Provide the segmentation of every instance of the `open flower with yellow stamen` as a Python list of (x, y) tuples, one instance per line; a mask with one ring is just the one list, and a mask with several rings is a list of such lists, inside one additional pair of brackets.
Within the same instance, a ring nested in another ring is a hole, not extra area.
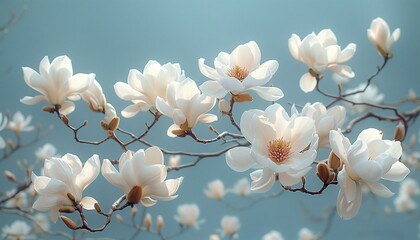
[(271, 87), (261, 87), (264, 85), (270, 80), (277, 70), (278, 66), (278, 62), (275, 60), (269, 60), (260, 65), (261, 54), (259, 48), (255, 41), (251, 41), (237, 47), (229, 54), (225, 52), (220, 52), (214, 61), (215, 68), (212, 68), (204, 64), (205, 58), (199, 58), (199, 66), (201, 73), (212, 80), (204, 82), (200, 87), (200, 90), (207, 95), (218, 98), (222, 98), (229, 92), (235, 95), (240, 95), (248, 90), (254, 90), (262, 99), (269, 101), (275, 101), (283, 97), (283, 93), (279, 88)]
[(317, 152), (318, 138), (315, 127), (314, 120), (308, 117), (295, 115), (289, 116), (281, 105), (277, 104), (273, 104), (264, 111), (258, 110), (245, 111), (242, 116), (240, 124), (242, 133), (247, 140), (251, 143), (251, 147), (237, 147), (227, 151), (226, 158), (227, 163), (233, 170), (242, 172), (252, 168), (260, 168), (250, 174), (252, 181), (251, 190), (259, 192), (268, 191), (271, 187), (277, 178), (283, 186), (291, 186), (299, 182), (304, 175), (310, 170), (310, 166), (315, 159)]

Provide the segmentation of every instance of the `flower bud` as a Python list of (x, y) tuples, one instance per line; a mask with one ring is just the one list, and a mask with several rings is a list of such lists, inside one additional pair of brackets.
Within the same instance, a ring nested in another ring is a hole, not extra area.
[(73, 203), (75, 200), (75, 198), (73, 194), (69, 193), (67, 193), (67, 195), (68, 199), (70, 199)]
[(229, 102), (223, 99), (220, 99), (218, 102), (219, 111), (222, 115), (225, 114), (229, 113), (231, 109), (230, 104)]
[(5, 177), (10, 181), (14, 183), (16, 182), (16, 176), (11, 171), (5, 170), (4, 173)]
[(94, 203), (94, 207), (95, 209), (98, 213), (102, 213), (102, 210), (99, 204), (100, 203), (95, 202), (97, 203)]
[(115, 217), (118, 222), (123, 223), (124, 222), (123, 217), (119, 214), (118, 213)]
[(120, 117), (114, 117), (110, 122), (108, 125), (108, 130), (113, 132), (114, 131), (118, 128), (120, 119), (118, 118)]
[(323, 162), (319, 162), (317, 165), (317, 170), (316, 174), (321, 181), (325, 184), (327, 184), (331, 182), (331, 174), (329, 166), (325, 163)]
[(162, 231), (162, 230), (164, 226), (164, 220), (162, 216), (160, 215), (158, 215), (157, 218), (157, 231), (160, 231), (158, 232)]
[(65, 116), (67, 115), (61, 115), (61, 119), (64, 124), (68, 126), (69, 125), (69, 121), (67, 117)]
[(69, 218), (65, 216), (60, 216), (60, 218), (67, 227), (72, 230), (76, 230), (77, 228), (77, 226), (74, 221), (73, 221)]
[(43, 111), (51, 113), (54, 113), (55, 109), (54, 107), (48, 106), (44, 106), (42, 109)]
[(73, 213), (75, 211), (74, 207), (70, 206), (64, 206), (60, 208), (59, 211), (59, 212), (66, 213)]
[(335, 152), (331, 152), (328, 159), (328, 164), (331, 169), (335, 171), (340, 170), (342, 166), (342, 162), (341, 161), (338, 157), (338, 156), (333, 153)]
[(394, 140), (397, 141), (403, 141), (405, 137), (405, 128), (403, 124), (401, 123), (403, 122), (399, 122), (397, 126), (395, 127), (394, 134)]
[(245, 102), (252, 101), (253, 99), (251, 95), (247, 93), (243, 93), (238, 95), (233, 95), (233, 100), (236, 102)]
[(144, 218), (143, 223), (147, 231), (150, 231), (152, 227), (152, 218), (150, 214), (151, 213), (147, 213)]
[(127, 200), (129, 203), (136, 204), (139, 202), (142, 196), (142, 189), (141, 187), (136, 185), (136, 186), (133, 187), (127, 195)]

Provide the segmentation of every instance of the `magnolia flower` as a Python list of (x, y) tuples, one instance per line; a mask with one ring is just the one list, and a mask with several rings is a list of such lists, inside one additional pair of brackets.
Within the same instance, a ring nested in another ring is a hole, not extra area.
[(210, 198), (219, 200), (223, 198), (225, 194), (225, 190), (223, 182), (219, 179), (215, 179), (217, 180), (214, 180), (209, 183), (208, 184), (208, 188), (204, 190), (205, 195)]
[(272, 77), (278, 69), (278, 62), (275, 60), (269, 60), (260, 65), (261, 55), (260, 50), (256, 42), (252, 41), (237, 47), (229, 54), (221, 51), (214, 61), (215, 68), (212, 68), (204, 64), (205, 58), (200, 58), (198, 62), (201, 73), (212, 80), (206, 81), (200, 86), (200, 90), (207, 95), (217, 98), (223, 98), (229, 91), (234, 95), (239, 95), (248, 90), (254, 90), (262, 99), (269, 101), (276, 101), (283, 97), (283, 93), (279, 88), (271, 87), (263, 87)]
[(232, 190), (233, 193), (240, 196), (246, 196), (250, 194), (251, 193), (250, 188), (251, 190), (251, 186), (249, 180), (246, 178), (240, 178), (235, 184)]
[(284, 238), (280, 232), (273, 230), (269, 232), (262, 237), (262, 240), (284, 240)]
[(405, 213), (413, 211), (416, 209), (417, 209), (417, 203), (409, 196), (405, 194), (399, 194), (394, 200), (394, 205), (397, 212), (401, 213)]
[(420, 189), (417, 182), (412, 178), (406, 178), (403, 182), (402, 180), (399, 190), (399, 194), (402, 195), (406, 195), (410, 197), (420, 194)]
[(42, 146), (43, 147), (38, 148), (35, 152), (36, 158), (43, 161), (50, 158), (54, 157), (57, 153), (57, 149), (51, 143), (47, 143)]
[(220, 240), (219, 236), (215, 234), (213, 234), (209, 236), (209, 240)]
[[(13, 208), (19, 207), (20, 208), (24, 208), (28, 206), (28, 200), (27, 193), (23, 191), (17, 193), (14, 197), (8, 200), (5, 204), (6, 207)], [(16, 193), (16, 189), (12, 189), (5, 192), (6, 196), (11, 196), (15, 194)]]
[[(3, 114), (1, 112), (0, 115), (0, 133), (7, 125), (7, 117), (3, 118)], [(0, 136), (0, 149), (4, 149), (6, 147), (6, 143), (3, 138), (4, 137)]]
[(50, 230), (50, 222), (45, 214), (41, 213), (38, 213), (33, 216), (34, 221), (33, 222), (33, 226), (37, 234), (41, 234), (45, 232)]
[(122, 154), (119, 160), (119, 173), (112, 163), (107, 159), (104, 160), (102, 167), (102, 174), (107, 180), (107, 181), (123, 190), (129, 202), (133, 204), (141, 203), (143, 206), (148, 207), (157, 203), (155, 199), (162, 200), (171, 200), (177, 197), (176, 193), (183, 179), (182, 177), (175, 179), (171, 179), (165, 180), (167, 175), (166, 167), (164, 164), (163, 154), (158, 147), (151, 147), (145, 150), (141, 149), (134, 153), (132, 151), (128, 151)]
[[(335, 130), (339, 128), (343, 125), (345, 118), (346, 113), (346, 109), (342, 106), (337, 105), (327, 110), (323, 103), (317, 102), (312, 104), (307, 103), (303, 108), (300, 115), (309, 117), (315, 121), (315, 126), (319, 139), (318, 147), (325, 147), (329, 142), (329, 134), (330, 130)], [(299, 114), (295, 108), (291, 109), (297, 114)]]
[(183, 204), (178, 206), (177, 211), (177, 215), (174, 217), (177, 222), (185, 228), (192, 228), (199, 229), (199, 224), (203, 222), (203, 220), (198, 220), (200, 212), (199, 207), (195, 204)]
[[(381, 103), (384, 99), (384, 97), (385, 97), (383, 93), (379, 93), (379, 90), (376, 85), (372, 84), (371, 83), (367, 89), (363, 92), (351, 95), (346, 97), (346, 99), (356, 103), (360, 103), (377, 104)], [(363, 104), (359, 104), (357, 105), (351, 105), (352, 109), (359, 113), (367, 110), (369, 106)], [(364, 89), (366, 85), (365, 83), (361, 83), (356, 87), (352, 89), (348, 89), (343, 93), (346, 94), (362, 90)]]
[(187, 78), (181, 82), (172, 81), (169, 85), (166, 92), (167, 100), (158, 96), (156, 100), (156, 106), (159, 112), (173, 119), (174, 123), (168, 128), (167, 135), (171, 137), (176, 137), (177, 135), (181, 135), (186, 131), (191, 130), (195, 126), (197, 122), (210, 123), (217, 120), (217, 115), (209, 114), (206, 113), (212, 109), (216, 102), (214, 98), (201, 94), (195, 82), (191, 78)]
[(401, 143), (398, 141), (382, 140), (382, 132), (376, 129), (370, 128), (362, 131), (359, 135), (356, 141), (352, 144), (340, 131), (332, 130), (330, 133), (330, 145), (332, 150), (341, 160), (344, 164), (343, 168), (338, 174), (337, 179), (340, 186), (340, 189), (337, 201), (337, 210), (339, 215), (344, 219), (351, 219), (357, 214), (362, 200), (361, 184), (363, 183), (367, 185), (372, 193), (381, 197), (391, 197), (393, 194), (384, 184), (377, 182), (382, 179), (394, 181), (401, 181), (407, 176), (410, 171), (404, 164), (398, 161), (402, 153)]
[(280, 104), (273, 104), (264, 111), (258, 110), (245, 111), (241, 118), (240, 125), (242, 133), (247, 141), (251, 143), (251, 148), (245, 147), (237, 147), (230, 150), (226, 153), (226, 160), (229, 167), (236, 171), (242, 172), (252, 168), (262, 168), (251, 173), (252, 184), (251, 185), (251, 190), (259, 192), (264, 192), (269, 190), (277, 178), (283, 186), (291, 186), (301, 181), (301, 177), (309, 171), (317, 153), (318, 137), (315, 131), (315, 125), (313, 120), (307, 117), (294, 115), (291, 118)]
[(24, 221), (16, 220), (10, 226), (8, 225), (4, 226), (2, 230), (2, 235), (3, 239), (17, 240), (26, 239), (30, 238), (31, 227), (25, 222)]
[(316, 236), (312, 231), (307, 228), (301, 228), (298, 233), (298, 240), (317, 240), (317, 237)]
[(80, 93), (80, 95), (84, 101), (88, 104), (90, 109), (95, 112), (103, 112), (105, 111), (106, 103), (106, 98), (104, 94), (101, 86), (97, 80), (95, 79), (94, 78), (88, 88), (84, 91)]
[(375, 46), (378, 52), (382, 57), (387, 58), (392, 57), (391, 48), (394, 43), (397, 42), (400, 36), (400, 29), (398, 28), (393, 31), (392, 35), (390, 34), (390, 30), (388, 25), (383, 19), (378, 17), (379, 18), (374, 19), (371, 23), (370, 29), (367, 30), (367, 35), (369, 39)]
[(79, 158), (75, 155), (68, 153), (61, 158), (53, 157), (44, 161), (44, 176), (38, 176), (34, 173), (32, 173), (32, 180), (34, 188), (39, 196), (32, 206), (35, 209), (39, 211), (50, 211), (50, 216), (52, 221), (55, 223), (59, 214), (59, 209), (66, 206), (74, 206), (73, 201), (69, 198), (74, 197), (74, 201), (81, 204), (83, 208), (90, 210), (94, 209), (94, 204), (98, 202), (93, 197), (82, 197), (83, 192), (95, 179), (98, 175), (100, 170), (100, 161), (98, 155), (94, 155), (87, 160), (83, 165)]
[(292, 35), (288, 42), (289, 50), (291, 54), (295, 59), (304, 63), (308, 66), (308, 72), (303, 75), (300, 80), (300, 87), (305, 92), (313, 91), (317, 84), (317, 81), (321, 79), (324, 71), (327, 69), (343, 77), (350, 78), (354, 78), (354, 73), (349, 66), (340, 64), (350, 60), (356, 51), (356, 46), (354, 43), (350, 43), (345, 49), (341, 50), (341, 46), (337, 45), (337, 40), (335, 34), (329, 29), (324, 29), (317, 34), (313, 33), (307, 35), (302, 41), (299, 36), (295, 34)]
[(77, 95), (86, 90), (95, 76), (94, 74), (81, 74), (81, 73), (73, 75), (73, 70), (71, 61), (66, 55), (55, 58), (51, 63), (46, 55), (41, 61), (39, 67), (39, 73), (28, 67), (23, 67), (24, 79), (27, 85), (42, 94), (34, 97), (25, 97), (20, 100), (23, 104), (33, 105), (42, 101), (46, 101), (55, 106), (60, 108), (60, 113), (66, 115), (74, 111), (75, 107), (73, 101), (81, 98)]
[(151, 108), (156, 108), (156, 98), (159, 97), (166, 101), (167, 99), (167, 86), (172, 82), (179, 82), (185, 79), (184, 73), (178, 63), (173, 64), (171, 63), (167, 63), (162, 66), (157, 61), (151, 60), (146, 64), (142, 73), (135, 69), (131, 69), (129, 72), (127, 83), (118, 82), (114, 85), (114, 89), (118, 97), (124, 100), (133, 102), (133, 104), (127, 107), (120, 113), (127, 118), (135, 116), (140, 111), (147, 111)]
[(240, 227), (240, 225), (239, 218), (235, 216), (224, 216), (221, 220), (221, 224), (222, 230), (221, 234), (223, 238), (223, 236), (227, 236), (231, 238), (237, 238), (238, 236), (238, 234), (237, 233)]
[(19, 111), (18, 111), (14, 113), (12, 118), (9, 122), (7, 126), (8, 129), (15, 132), (16, 135), (20, 135), (23, 132), (29, 132), (34, 130), (35, 129), (34, 126), (30, 125), (32, 118), (32, 117), (33, 116), (29, 115), (25, 118), (23, 114)]
[(169, 159), (168, 163), (168, 167), (178, 167), (180, 165), (181, 159), (181, 155), (173, 155), (175, 156), (170, 156)]

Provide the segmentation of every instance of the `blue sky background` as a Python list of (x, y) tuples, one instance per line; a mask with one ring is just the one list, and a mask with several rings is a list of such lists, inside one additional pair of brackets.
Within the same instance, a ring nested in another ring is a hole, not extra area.
[[(326, 100), (316, 92), (305, 94), (300, 90), (298, 80), (307, 67), (292, 58), (286, 43), (293, 32), (302, 38), (313, 31), (317, 33), (324, 28), (331, 28), (337, 36), (339, 44), (343, 47), (352, 42), (357, 44), (356, 54), (348, 63), (356, 73), (356, 77), (348, 85), (354, 87), (371, 75), (382, 61), (371, 43), (367, 40), (366, 31), (374, 17), (381, 17), (387, 21), (392, 29), (401, 28), (401, 38), (393, 48), (395, 56), (375, 82), (386, 97), (386, 102), (393, 102), (406, 96), (410, 87), (420, 94), (420, 49), (418, 45), (420, 37), (419, 19), (420, 2), (415, 0), (371, 0), (337, 1), (333, 0), (311, 1), (287, 1), (273, 0), (251, 1), (227, 0), (201, 1), (192, 0), (120, 1), (62, 1), (44, 0), (40, 1), (4, 0), (0, 4), (0, 23), (6, 23), (12, 11), (20, 12), (24, 5), (28, 7), (23, 17), (0, 41), (0, 111), (20, 111), (33, 116), (33, 121), (47, 127), (54, 124), (55, 130), (36, 146), (31, 146), (0, 164), (0, 170), (14, 168), (18, 159), (32, 161), (34, 149), (46, 142), (52, 142), (62, 154), (75, 152), (83, 161), (96, 152), (102, 158), (117, 159), (121, 153), (117, 145), (108, 143), (95, 147), (75, 143), (70, 132), (54, 117), (40, 110), (43, 105), (25, 106), (18, 101), (21, 97), (37, 95), (23, 80), (21, 66), (27, 66), (37, 70), (40, 60), (45, 56), (52, 58), (66, 54), (72, 59), (74, 72), (95, 73), (109, 101), (120, 111), (129, 104), (117, 98), (112, 86), (118, 81), (126, 82), (129, 69), (135, 68), (142, 71), (148, 60), (154, 59), (163, 64), (167, 62), (180, 63), (186, 74), (200, 84), (207, 79), (199, 72), (197, 61), (201, 56), (210, 64), (220, 51), (230, 52), (238, 45), (254, 40), (259, 44), (263, 61), (274, 59), (281, 64), (271, 83), (284, 91), (285, 97), (278, 102), (287, 107), (290, 102), (302, 105), (306, 103)], [(165, 217), (165, 232), (169, 235), (178, 229), (173, 217), (179, 204), (188, 203), (197, 203), (201, 210), (201, 218), (206, 220), (200, 229), (186, 232), (177, 239), (206, 239), (220, 227), (220, 220), (224, 214), (240, 216), (242, 226), (239, 232), (240, 239), (258, 239), (270, 230), (280, 231), (286, 239), (296, 239), (298, 230), (305, 226), (318, 233), (326, 224), (322, 221), (310, 221), (305, 209), (319, 215), (335, 203), (339, 188), (333, 185), (322, 196), (308, 196), (298, 193), (285, 193), (280, 197), (264, 201), (249, 209), (236, 211), (222, 203), (206, 198), (202, 192), (209, 181), (220, 177), (228, 188), (241, 177), (248, 177), (248, 173), (236, 173), (228, 168), (223, 157), (202, 160), (196, 167), (169, 174), (170, 179), (181, 175), (185, 178), (177, 199), (170, 202), (161, 202), (148, 210), (155, 218), (158, 213)], [(392, 206), (392, 199), (377, 199), (365, 196), (359, 215), (351, 221), (344, 221), (334, 216), (331, 230), (324, 239), (414, 239), (418, 233), (419, 213), (388, 216), (383, 213), (384, 206)], [(199, 152), (216, 150), (222, 147), (218, 143), (202, 147), (188, 139), (169, 139), (165, 134), (170, 121), (164, 118), (145, 139), (167, 149)], [(71, 123), (78, 125), (88, 118), (90, 123), (81, 136), (86, 139), (98, 140), (105, 136), (98, 124), (102, 117), (90, 112), (84, 102), (79, 101), (76, 107), (76, 111), (69, 116)], [(88, 189), (87, 194), (96, 197), (105, 209), (121, 194), (120, 190), (108, 183), (100, 176)], [(113, 222), (103, 233), (85, 235), (89, 237), (107, 237), (123, 239), (131, 235), (134, 230)], [(150, 121), (150, 116), (141, 114), (132, 119), (122, 119), (121, 126), (136, 133), (144, 132), (144, 121)], [(385, 137), (392, 138), (394, 125), (369, 121), (356, 127), (354, 133), (368, 127), (380, 127), (385, 133)], [(235, 109), (238, 120), (242, 111), (251, 108), (265, 109), (269, 104), (255, 97), (256, 101), (240, 105)], [(221, 117), (219, 122), (212, 124), (219, 129), (231, 129), (228, 119)], [(225, 200), (234, 205), (245, 206), (248, 202), (230, 195)], [(321, 83), (325, 89), (334, 90), (334, 85), (328, 73)], [(9, 216), (2, 214), (0, 218), (0, 226), (11, 222)], [(13, 187), (1, 179), (0, 192)], [(102, 219), (91, 215), (92, 223), (102, 224)], [(60, 230), (67, 230), (59, 221), (53, 228)], [(199, 133), (210, 137), (205, 125)], [(393, 191), (397, 191), (398, 185), (390, 184)], [(413, 173), (412, 177), (419, 179), (418, 173)], [(143, 239), (153, 239), (145, 233)], [(182, 158), (184, 163), (192, 160), (187, 158)], [(129, 216), (128, 208), (122, 215)], [(418, 132), (418, 123), (412, 132)], [(145, 146), (137, 145), (131, 151)], [(280, 190), (274, 186), (273, 192)]]

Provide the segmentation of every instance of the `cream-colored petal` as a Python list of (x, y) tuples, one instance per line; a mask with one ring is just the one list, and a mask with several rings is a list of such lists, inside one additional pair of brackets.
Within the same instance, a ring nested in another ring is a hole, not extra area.
[(255, 162), (251, 156), (251, 149), (247, 147), (235, 147), (237, 148), (230, 149), (226, 154), (226, 162), (229, 167), (233, 170), (239, 172), (247, 171), (247, 170), (256, 165), (256, 163)]
[(100, 162), (99, 158), (97, 154), (95, 154), (87, 160), (84, 165), (82, 170), (76, 177), (76, 183), (79, 187), (79, 188), (83, 190), (88, 186), (95, 180), (98, 175), (100, 171)]

